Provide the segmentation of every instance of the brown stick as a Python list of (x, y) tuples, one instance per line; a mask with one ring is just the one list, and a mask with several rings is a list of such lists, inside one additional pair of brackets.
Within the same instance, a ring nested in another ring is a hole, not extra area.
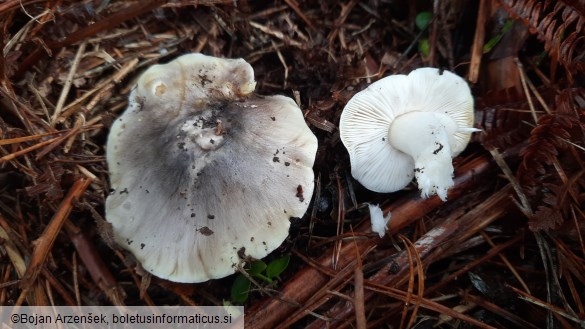
[(124, 305), (122, 295), (122, 291), (118, 285), (116, 280), (109, 270), (96, 249), (86, 234), (80, 229), (69, 221), (66, 221), (65, 228), (78, 253), (80, 258), (87, 269), (94, 282), (106, 295), (114, 305)]
[[(428, 299), (421, 298), (420, 303), (421, 307), (437, 312), (441, 314), (445, 314), (457, 319), (459, 319), (473, 325), (478, 328), (492, 329), (496, 327), (483, 323), (476, 319), (460, 313), (450, 308)], [(404, 301), (405, 299), (405, 293), (394, 288), (389, 287), (372, 282), (366, 280), (366, 286), (369, 290), (373, 291)]]
[(0, 158), (0, 164), (7, 161), (10, 161), (21, 155), (25, 154), (42, 147), (48, 144), (50, 144), (60, 139), (58, 138), (60, 137), (56, 137), (49, 140), (44, 141), (39, 143), (23, 149)]
[(485, 0), (481, 0), (480, 2), (473, 45), (471, 51), (471, 59), (469, 71), (468, 75), (468, 79), (470, 82), (475, 84), (478, 80), (480, 68), (481, 61), (483, 53), (484, 42), (485, 36), (485, 25), (489, 14), (491, 1)]
[(296, 0), (285, 0), (285, 1), (299, 16), (311, 29), (315, 30), (315, 27), (311, 20), (306, 17), (300, 8)]
[(4, 12), (5, 11), (9, 10), (30, 4), (46, 1), (44, 0), (35, 0), (24, 2), (24, 4), (22, 0), (10, 0), (1, 4), (0, 5), (0, 14)]
[(535, 329), (539, 328), (517, 315), (513, 313), (508, 311), (501, 307), (484, 299), (484, 298), (472, 295), (466, 292), (467, 293), (462, 294), (462, 298), (468, 301), (479, 305), (485, 309), (489, 311), (499, 315), (504, 318), (513, 323), (519, 328), (530, 328)]
[[(285, 318), (289, 317), (298, 308), (292, 305), (301, 305), (318, 291), (329, 280), (329, 276), (312, 267), (306, 267), (283, 285), (280, 296), (268, 298), (248, 308), (245, 319), (247, 327), (256, 328), (273, 328)], [(388, 207), (385, 212), (392, 211), (392, 219), (389, 223), (388, 234), (392, 235), (427, 213), (437, 208), (443, 202), (437, 197), (423, 199), (417, 198), (418, 192), (408, 195)], [(463, 165), (456, 173), (455, 187), (450, 190), (449, 197), (452, 200), (464, 195), (468, 190), (481, 182), (481, 177), (488, 175), (495, 167), (487, 156), (480, 156)], [(342, 247), (336, 268), (343, 268), (355, 259), (355, 251), (361, 253), (379, 242), (379, 237), (369, 239), (359, 239), (350, 244), (346, 244)], [(331, 265), (331, 255), (333, 251), (330, 250), (323, 252), (323, 256), (315, 261), (323, 267), (328, 269)], [(365, 221), (354, 231), (359, 232), (370, 232), (370, 221)], [(292, 303), (283, 303), (282, 300), (292, 301)]]
[(25, 292), (34, 284), (45, 263), (59, 232), (67, 219), (73, 207), (75, 200), (79, 199), (92, 182), (92, 180), (87, 178), (79, 178), (74, 184), (60, 206), (41, 236), (35, 242), (35, 248), (26, 271), (19, 285)]
[[(105, 30), (111, 29), (116, 26), (121, 24), (126, 21), (134, 18), (159, 7), (167, 1), (165, 0), (150, 0), (148, 1), (141, 1), (136, 4), (110, 16), (106, 19), (102, 19), (94, 24), (85, 27), (73, 33), (62, 41), (50, 41), (45, 44), (48, 50), (57, 50), (75, 43)], [(25, 59), (19, 67), (16, 73), (16, 77), (20, 77), (29, 70), (31, 66), (35, 65), (41, 57), (45, 55), (45, 51), (44, 47), (38, 47)]]
[(367, 329), (367, 322), (365, 313), (364, 290), (364, 285), (363, 268), (361, 258), (359, 253), (356, 253), (357, 261), (357, 265), (354, 271), (354, 307), (355, 311), (356, 325), (358, 329)]
[[(405, 273), (414, 263), (412, 260), (412, 250), (406, 249), (392, 263), (385, 266), (374, 275), (368, 279), (368, 282), (387, 286), (391, 280), (399, 282), (398, 278), (402, 278), (406, 281), (410, 277)], [(421, 258), (425, 257), (433, 250), (456, 232), (458, 226), (456, 222), (450, 222), (445, 225), (437, 227), (430, 231), (418, 241), (414, 244), (414, 248)], [(338, 328), (353, 312), (352, 305), (344, 303), (338, 303), (331, 307), (328, 313), (332, 319), (325, 324), (322, 320), (317, 319), (306, 327), (308, 329), (313, 329), (326, 327), (331, 328)], [(416, 299), (422, 298), (422, 291), (417, 295), (413, 295), (411, 287), (409, 291), (405, 291), (404, 300), (405, 305), (410, 303)], [(373, 291), (369, 290), (364, 293), (364, 299), (366, 302), (376, 295)], [(399, 270), (394, 274), (388, 274), (393, 270), (396, 268)], [(414, 275), (411, 276), (409, 281), (414, 282)]]
[[(451, 241), (462, 241), (457, 237), (464, 236), (469, 239), (469, 231), (481, 230), (490, 223), (497, 219), (507, 211), (507, 206), (501, 206), (511, 204), (509, 197), (511, 188), (507, 187), (501, 190), (461, 217), (457, 216), (451, 216), (441, 225), (434, 228), (416, 242), (413, 249), (421, 257), (417, 260), (419, 271), (424, 266), (432, 262), (432, 254), (444, 249), (443, 245), (455, 244)], [(405, 296), (407, 304), (418, 297), (412, 294), (413, 270), (412, 253), (408, 248), (397, 256), (392, 263), (386, 265), (370, 278), (369, 281), (386, 286), (400, 286), (408, 280), (409, 286)], [(345, 303), (338, 303), (329, 310), (329, 315), (333, 320), (326, 324), (328, 328), (335, 328), (353, 313), (352, 305)], [(325, 326), (321, 320), (316, 320), (306, 328), (316, 328)], [(373, 292), (367, 291), (364, 298), (366, 302), (375, 296)], [(419, 297), (422, 298), (423, 286), (419, 286)], [(410, 269), (411, 273), (410, 279), (405, 272)], [(419, 280), (422, 280), (422, 273), (419, 273)], [(422, 264), (421, 259), (424, 259), (426, 264)]]

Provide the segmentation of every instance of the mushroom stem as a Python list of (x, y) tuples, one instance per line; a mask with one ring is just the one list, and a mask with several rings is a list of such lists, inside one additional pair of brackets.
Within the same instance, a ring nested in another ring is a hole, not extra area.
[(414, 172), (422, 197), (438, 194), (442, 201), (447, 201), (447, 190), (454, 185), (453, 179), (452, 150), (454, 143), (454, 135), (458, 128), (456, 123), (450, 116), (441, 113), (413, 111), (400, 115), (391, 123), (388, 134), (390, 144), (397, 149), (411, 156), (414, 160), (415, 165)]

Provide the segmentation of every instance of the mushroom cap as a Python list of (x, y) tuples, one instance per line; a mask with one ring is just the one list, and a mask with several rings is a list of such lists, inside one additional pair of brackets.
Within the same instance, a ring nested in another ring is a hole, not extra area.
[(314, 187), (312, 167), (317, 149), (317, 139), (306, 125), (301, 111), (292, 99), (282, 96), (259, 97), (255, 96), (243, 97), (253, 91), (255, 83), (251, 66), (242, 59), (223, 59), (190, 53), (163, 65), (154, 65), (142, 74), (130, 96), (128, 109), (114, 123), (108, 138), (107, 155), (112, 191), (106, 201), (106, 219), (112, 224), (115, 241), (134, 254), (145, 270), (159, 277), (178, 282), (201, 282), (233, 274), (243, 257), (262, 258), (281, 244), (287, 236), (291, 217), (302, 217), (308, 207)]
[[(340, 137), (350, 156), (352, 176), (368, 189), (377, 192), (393, 192), (404, 188), (414, 177), (414, 160), (411, 156), (396, 149), (388, 141), (389, 129), (394, 119), (402, 114), (413, 111), (432, 112), (449, 115), (456, 123), (458, 129), (473, 127), (474, 122), (473, 107), (473, 98), (466, 82), (460, 77), (448, 71), (441, 71), (435, 68), (419, 68), (406, 75), (392, 75), (377, 81), (358, 93), (346, 104), (340, 119)], [(463, 151), (470, 139), (471, 131), (462, 129), (452, 136), (451, 152), (453, 157)]]

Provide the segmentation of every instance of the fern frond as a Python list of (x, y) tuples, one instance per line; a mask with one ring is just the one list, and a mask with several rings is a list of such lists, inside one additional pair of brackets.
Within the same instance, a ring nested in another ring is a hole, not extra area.
[(538, 35), (539, 39), (543, 41), (545, 45), (545, 50), (549, 51), (550, 55), (561, 63), (566, 68), (569, 75), (575, 72), (585, 72), (585, 2), (577, 0), (560, 0), (556, 1), (544, 0), (498, 0), (505, 10), (509, 12), (513, 17), (521, 19), (529, 28), (531, 33)]
[(544, 191), (541, 205), (538, 206), (533, 216), (529, 220), (529, 228), (534, 231), (547, 230), (555, 228), (564, 221), (564, 215), (561, 210), (562, 204), (562, 193), (559, 191), (560, 189), (558, 185), (548, 184), (542, 187)]
[(511, 88), (506, 90), (494, 91), (490, 91), (483, 97), (476, 99), (477, 108), (475, 119), (476, 127), (480, 127), (483, 132), (474, 136), (477, 139), (488, 148), (506, 149), (527, 139), (529, 131), (528, 126), (521, 122), (530, 120), (530, 115), (527, 104), (515, 90)]
[(528, 145), (522, 155), (522, 161), (516, 173), (518, 181), (536, 209), (535, 213), (530, 220), (529, 225), (532, 230), (546, 230), (556, 228), (564, 221), (565, 215), (564, 210), (569, 209), (570, 203), (576, 203), (575, 206), (581, 207), (578, 195), (583, 195), (585, 184), (585, 114), (585, 88), (570, 88), (564, 90), (557, 95), (554, 113), (541, 116), (538, 121), (537, 126), (532, 130), (528, 141)]
[(573, 116), (558, 114), (551, 114), (547, 115), (543, 115), (539, 120), (536, 127), (532, 131), (528, 141), (528, 146), (522, 155), (523, 160), (518, 169), (518, 178), (521, 185), (528, 189), (529, 194), (536, 194), (531, 190), (539, 186), (544, 182), (542, 180), (558, 157), (560, 152), (566, 149), (575, 138), (571, 133), (576, 128), (583, 125)]

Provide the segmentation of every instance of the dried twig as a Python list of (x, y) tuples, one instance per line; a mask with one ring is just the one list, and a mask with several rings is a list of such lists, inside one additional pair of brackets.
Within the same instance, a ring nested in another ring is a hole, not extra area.
[(475, 35), (471, 52), (471, 59), (468, 76), (468, 80), (472, 83), (477, 83), (479, 75), (482, 56), (483, 56), (483, 52), (485, 35), (485, 27), (489, 14), (491, 1), (485, 0), (480, 0), (479, 9), (476, 25)]
[(21, 281), (20, 285), (23, 290), (23, 294), (34, 284), (40, 271), (41, 271), (55, 241), (57, 236), (68, 217), (74, 205), (74, 201), (79, 199), (92, 182), (89, 178), (79, 178), (72, 187), (43, 233), (36, 241), (34, 251), (25, 273)]
[[(383, 212), (392, 211), (393, 218), (389, 223), (388, 234), (393, 234), (413, 221), (436, 208), (441, 202), (438, 197), (421, 200), (414, 196), (419, 193), (414, 193), (394, 203)], [(327, 276), (312, 268), (305, 268), (284, 284), (281, 290), (283, 298), (301, 302), (314, 295), (328, 280)], [(295, 308), (288, 305), (283, 305), (279, 300), (268, 299), (247, 309), (246, 320), (247, 325), (259, 328), (269, 328), (280, 322), (284, 318), (288, 318)], [(491, 171), (491, 166), (486, 158), (480, 157), (468, 163), (457, 171), (456, 179), (456, 187), (450, 191), (449, 200), (455, 200), (477, 181), (478, 177)], [(338, 264), (338, 268), (342, 268), (351, 261), (355, 252), (353, 243), (342, 247)], [(361, 250), (365, 250), (377, 243), (377, 238), (365, 240), (356, 240), (355, 245)], [(329, 268), (331, 264), (330, 251), (322, 253), (327, 256), (321, 257), (318, 261), (323, 268)], [(354, 230), (357, 232), (370, 231), (370, 224), (366, 222)]]
[(366, 329), (367, 325), (365, 310), (364, 295), (364, 285), (363, 266), (360, 254), (356, 252), (357, 265), (354, 271), (354, 306), (355, 310), (356, 324), (358, 329)]
[(74, 59), (72, 63), (68, 74), (66, 78), (65, 83), (62, 90), (53, 114), (51, 118), (51, 124), (54, 126), (60, 114), (70, 89), (73, 82), (73, 76), (76, 74), (77, 68), (85, 51), (86, 43), (82, 42), (79, 47)]
[[(167, 0), (149, 0), (145, 1), (141, 1), (136, 4), (107, 17), (107, 19), (103, 19), (77, 31), (73, 33), (63, 40), (61, 41), (54, 41), (46, 43), (46, 46), (51, 50), (56, 50), (70, 45), (85, 39), (98, 33), (98, 32), (110, 29), (126, 21), (150, 11), (162, 5)], [(43, 56), (44, 49), (37, 49), (26, 58), (19, 67), (16, 76), (20, 77)]]

